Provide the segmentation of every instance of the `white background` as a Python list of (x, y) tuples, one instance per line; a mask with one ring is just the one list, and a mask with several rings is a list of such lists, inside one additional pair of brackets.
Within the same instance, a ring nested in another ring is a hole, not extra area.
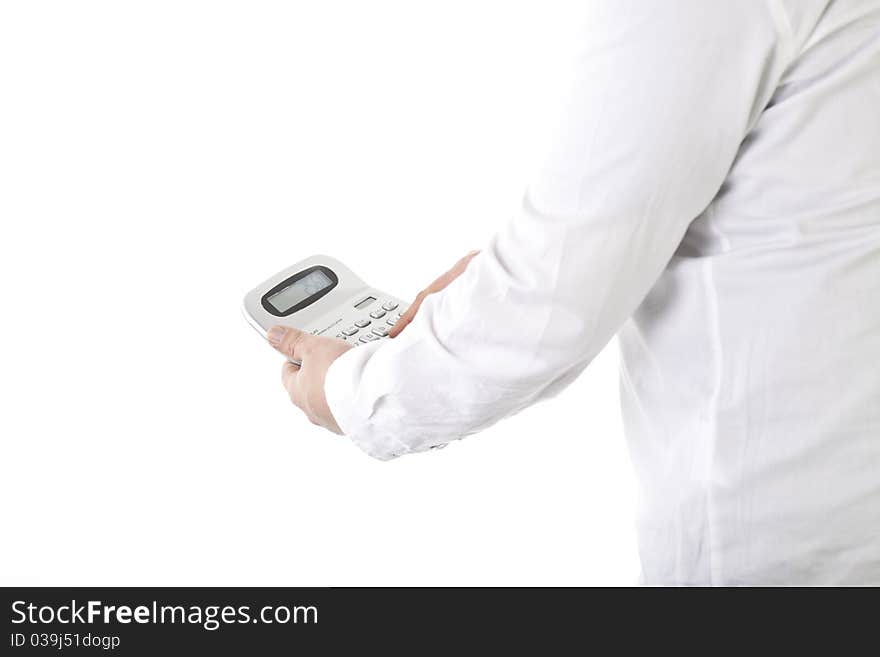
[(517, 205), (541, 150), (553, 103), (565, 78), (573, 7), (551, 2), (153, 2), (3, 2), (0, 9), (0, 280), (2, 287), (0, 521), (0, 583), (95, 585), (398, 585), (630, 584), (638, 575), (634, 528), (635, 488), (621, 431), (617, 402), (617, 355), (612, 344), (566, 392), (460, 444), (387, 463), (371, 460), (350, 443), (312, 426), (290, 405), (280, 384), (280, 360), (238, 313), (241, 296), (259, 281), (315, 251), (335, 255), (378, 288), (408, 299), (467, 251), (481, 246)]

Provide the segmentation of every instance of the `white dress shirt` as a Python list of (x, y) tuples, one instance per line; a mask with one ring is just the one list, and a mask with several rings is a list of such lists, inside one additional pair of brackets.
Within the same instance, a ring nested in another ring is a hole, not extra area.
[[(571, 93), (549, 156), (525, 195), (521, 209), (451, 286), (425, 300), (414, 322), (398, 338), (348, 351), (327, 372), (326, 391), (331, 410), (346, 435), (373, 457), (387, 459), (462, 438), (565, 388), (616, 333), (622, 348), (621, 385), (626, 433), (640, 485), (639, 540), (644, 582), (677, 584), (880, 583), (880, 0), (686, 0), (671, 2), (613, 0), (590, 3)], [(496, 331), (496, 326), (516, 324), (517, 331)]]

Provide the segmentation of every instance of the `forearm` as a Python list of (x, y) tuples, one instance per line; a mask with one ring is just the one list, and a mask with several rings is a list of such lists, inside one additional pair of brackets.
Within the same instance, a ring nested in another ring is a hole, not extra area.
[[(555, 215), (538, 207), (539, 199), (526, 198), (520, 211), (470, 265), (464, 274), (441, 293), (427, 297), (413, 323), (392, 342), (348, 353), (330, 368), (325, 389), (330, 407), (343, 431), (365, 451), (379, 458), (388, 458), (438, 445), (479, 431), (537, 401), (558, 392), (582, 370), (614, 334), (622, 321), (631, 313), (669, 257), (669, 249), (638, 249), (641, 256), (637, 269), (621, 266), (621, 253), (638, 241), (638, 229), (611, 216), (601, 219), (582, 212)], [(666, 242), (677, 244), (686, 223), (682, 221)]]

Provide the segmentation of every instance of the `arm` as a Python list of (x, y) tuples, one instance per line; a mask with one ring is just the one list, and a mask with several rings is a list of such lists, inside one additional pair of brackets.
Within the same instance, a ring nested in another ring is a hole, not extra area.
[(758, 0), (722, 4), (688, 0), (671, 3), (643, 1), (593, 3), (584, 30), (576, 77), (549, 157), (525, 196), (522, 207), (458, 279), (441, 292), (426, 298), (412, 324), (394, 340), (345, 352), (331, 364), (324, 380), (327, 403), (341, 430), (368, 453), (381, 459), (421, 450), (479, 431), (492, 423), (560, 390), (577, 376), (639, 305), (674, 253), (691, 221), (705, 209), (721, 186), (745, 135), (766, 104), (789, 56), (785, 26), (774, 4)]

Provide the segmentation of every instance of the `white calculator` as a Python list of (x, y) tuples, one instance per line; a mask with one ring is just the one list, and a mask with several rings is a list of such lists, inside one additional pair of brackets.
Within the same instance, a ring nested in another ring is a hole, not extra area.
[(408, 305), (397, 298), (369, 286), (340, 261), (325, 255), (316, 255), (299, 262), (269, 278), (246, 295), (243, 304), (243, 312), (249, 323), (264, 337), (271, 326), (282, 325), (293, 327), (313, 334), (339, 338), (355, 346), (387, 338), (388, 331), (398, 320)]

